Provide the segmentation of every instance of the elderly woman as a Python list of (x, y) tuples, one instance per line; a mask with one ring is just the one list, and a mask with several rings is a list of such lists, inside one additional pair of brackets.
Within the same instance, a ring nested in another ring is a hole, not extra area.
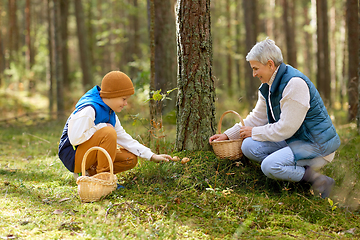
[(259, 89), (258, 100), (256, 106), (244, 121), (245, 125), (236, 124), (222, 134), (217, 134), (209, 138), (209, 142), (222, 140), (244, 138), (242, 149), (244, 155), (251, 160), (261, 163), (261, 169), (268, 178), (297, 182), (304, 181), (311, 183), (314, 190), (323, 198), (328, 197), (335, 182), (332, 178), (315, 172), (333, 159), (336, 151), (340, 145), (340, 139), (330, 118), (318, 91), (310, 80), (303, 73), (289, 65), (284, 64), (281, 50), (273, 40), (267, 39), (258, 43), (251, 49), (246, 58), (253, 70), (253, 76), (259, 78), (262, 83)]

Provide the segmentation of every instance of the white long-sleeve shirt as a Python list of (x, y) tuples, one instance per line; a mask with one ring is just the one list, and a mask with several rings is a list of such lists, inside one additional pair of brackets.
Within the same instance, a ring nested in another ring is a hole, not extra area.
[[(100, 129), (108, 125), (105, 123), (100, 123), (96, 125), (94, 124), (95, 116), (95, 110), (91, 106), (87, 106), (80, 111), (72, 114), (70, 119), (68, 123), (68, 135), (70, 143), (74, 146), (79, 145), (90, 139), (95, 132)], [(141, 144), (130, 136), (124, 129), (121, 124), (116, 114), (116, 121), (115, 128), (117, 135), (117, 143), (132, 153), (140, 157), (145, 159), (150, 160), (154, 153), (148, 148)]]
[[(244, 125), (253, 127), (252, 132), (252, 139), (258, 141), (266, 141), (277, 142), (286, 140), (295, 134), (302, 124), (310, 107), (310, 94), (309, 89), (305, 81), (298, 77), (292, 77), (289, 81), (283, 91), (282, 98), (280, 101), (281, 112), (279, 121), (272, 123), (268, 123), (266, 100), (259, 91), (258, 96), (258, 100), (255, 107), (249, 115), (244, 120)], [(228, 137), (230, 139), (240, 139), (240, 133), (241, 123), (236, 123), (233, 127), (228, 129), (224, 132)], [(272, 76), (269, 82), (269, 91), (277, 73), (278, 68)], [(331, 161), (334, 157), (334, 153), (324, 157), (327, 161)], [(272, 116), (274, 117), (271, 106), (270, 108)], [(269, 99), (270, 97), (270, 91), (269, 93)]]

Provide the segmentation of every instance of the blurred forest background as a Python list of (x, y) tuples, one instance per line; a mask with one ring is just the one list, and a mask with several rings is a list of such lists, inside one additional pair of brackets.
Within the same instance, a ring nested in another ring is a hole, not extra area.
[[(2, 120), (16, 117), (33, 112), (54, 117), (67, 116), (80, 96), (94, 85), (100, 85), (102, 77), (109, 71), (120, 70), (128, 74), (133, 81), (136, 88), (136, 100), (143, 103), (142, 113), (149, 113), (149, 104), (144, 102), (150, 97), (149, 92), (156, 90), (167, 91), (178, 87), (178, 41), (177, 22), (186, 21), (186, 16), (176, 16), (176, 0), (90, 0), (86, 1), (64, 0), (0, 0), (0, 107)], [(243, 107), (249, 111), (254, 105), (260, 82), (252, 77), (252, 71), (245, 59), (247, 53), (255, 43), (269, 37), (282, 49), (285, 63), (292, 65), (306, 74), (316, 85), (329, 109), (345, 111), (347, 121), (356, 121), (359, 103), (359, 28), (359, 0), (353, 0), (230, 0), (214, 1), (206, 0), (210, 3), (212, 56), (212, 71), (216, 92), (216, 107), (224, 110)], [(177, 90), (170, 94), (172, 100), (167, 100), (162, 113), (174, 116)]]

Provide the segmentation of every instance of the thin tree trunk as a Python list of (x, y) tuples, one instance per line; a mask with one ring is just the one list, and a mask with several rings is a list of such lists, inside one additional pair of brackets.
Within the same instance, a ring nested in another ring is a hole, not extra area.
[(83, 88), (86, 92), (88, 90), (92, 87), (93, 83), (93, 80), (91, 70), (92, 68), (90, 64), (90, 58), (88, 42), (86, 37), (87, 35), (85, 25), (83, 8), (81, 0), (76, 0), (78, 1), (74, 1), (75, 5), (75, 12), (77, 27), (77, 31), (80, 54), (80, 60), (83, 76)]
[[(237, 21), (235, 26), (236, 30), (236, 37), (235, 35), (236, 43), (236, 55), (239, 56), (240, 56), (241, 52), (241, 32), (240, 15), (239, 17), (241, 6), (241, 0), (236, 0), (236, 6), (235, 17), (236, 21)], [(241, 71), (241, 66), (239, 57), (237, 57), (235, 61), (236, 75), (236, 80), (238, 88), (239, 91), (241, 88), (241, 78), (242, 80)]]
[[(2, 20), (2, 18), (0, 15), (0, 87), (2, 86), (4, 73), (5, 67), (6, 66), (5, 59), (4, 39), (3, 37), (2, 30), (3, 23)], [(0, 12), (3, 12), (3, 4), (0, 0)]]
[(59, 22), (60, 16), (59, 11), (60, 11), (59, 7), (59, 3), (57, 0), (53, 0), (53, 12), (54, 34), (54, 43), (55, 49), (54, 53), (55, 61), (55, 69), (56, 87), (57, 93), (56, 97), (57, 101), (57, 118), (61, 118), (63, 116), (64, 112), (64, 106), (63, 85), (62, 67), (61, 50), (61, 27)]
[(13, 56), (17, 56), (19, 47), (19, 31), (17, 17), (16, 13), (17, 9), (17, 5), (16, 0), (10, 0), (8, 1), (9, 13), (9, 40), (8, 44), (9, 54), (9, 65), (11, 64), (10, 63), (17, 60), (17, 58)]
[[(313, 64), (312, 51), (313, 47), (312, 44), (311, 35), (308, 31), (304, 31), (304, 37), (303, 39), (305, 48), (304, 55), (304, 59), (306, 59), (305, 63), (304, 64), (304, 71), (305, 75), (312, 79), (313, 75)], [(304, 0), (303, 3), (303, 7), (304, 25), (308, 26), (309, 24), (310, 26), (309, 9), (309, 5), (310, 1), (308, 0)]]
[[(247, 54), (256, 43), (258, 30), (257, 25), (258, 20), (256, 8), (257, 2), (256, 0), (248, 1), (250, 0), (243, 0), (244, 18), (245, 25), (246, 29), (246, 50), (245, 57)], [(246, 98), (249, 104), (249, 108), (253, 108), (253, 106), (256, 101), (258, 82), (254, 78), (252, 74), (252, 70), (249, 65), (249, 63), (245, 62), (245, 78), (246, 94)]]
[(330, 61), (329, 50), (328, 27), (327, 4), (327, 0), (316, 0), (317, 8), (317, 64), (318, 68), (317, 73), (317, 87), (323, 100), (326, 105), (330, 105), (330, 99), (331, 101), (330, 95), (331, 91), (330, 90)]
[[(175, 29), (176, 29), (174, 9), (174, 0), (154, 0), (155, 16), (154, 34), (155, 48), (155, 56), (154, 60), (155, 66), (155, 78), (154, 82), (155, 86), (155, 90), (162, 90), (163, 93), (176, 87), (177, 75), (176, 37)], [(160, 113), (165, 114), (175, 109), (176, 99), (176, 90), (170, 94), (171, 100), (162, 101)]]
[(60, 10), (61, 16), (60, 14), (61, 20), (61, 42), (62, 44), (61, 49), (62, 67), (64, 89), (65, 94), (69, 91), (70, 87), (69, 71), (68, 56), (68, 46), (67, 41), (68, 43), (68, 20), (69, 4), (69, 0), (63, 0), (61, 1), (60, 2)]
[(348, 42), (348, 75), (348, 101), (349, 105), (348, 114), (348, 121), (354, 121), (357, 115), (358, 93), (358, 74), (357, 70), (358, 66), (358, 50), (359, 46), (358, 35), (359, 35), (358, 30), (358, 0), (347, 0), (347, 15), (346, 13), (347, 18)]
[(294, 26), (295, 22), (294, 20), (295, 2), (293, 1), (283, 0), (283, 17), (285, 32), (286, 43), (287, 49), (287, 63), (296, 68), (297, 66), (297, 59), (296, 53), (295, 38), (294, 34), (295, 34)]
[[(360, 136), (360, 46), (358, 46), (358, 104), (357, 119), (357, 123), (358, 133)], [(358, 6), (358, 39), (359, 44), (360, 42), (360, 6)]]
[(48, 97), (49, 99), (49, 111), (50, 119), (53, 115), (54, 109), (54, 91), (53, 68), (54, 63), (53, 62), (54, 55), (53, 52), (53, 40), (52, 42), (53, 36), (52, 29), (51, 12), (51, 8), (50, 3), (51, 5), (51, 0), (47, 0), (47, 11), (48, 33), (48, 37), (49, 61), (48, 73), (49, 85)]
[(226, 0), (226, 16), (227, 22), (226, 31), (227, 39), (228, 39), (226, 44), (227, 48), (226, 54), (226, 58), (227, 66), (226, 64), (227, 72), (227, 85), (228, 93), (230, 97), (233, 95), (232, 70), (232, 51), (231, 40), (229, 39), (232, 39), (231, 32), (231, 19), (230, 4), (230, 0)]
[[(149, 26), (150, 46), (150, 96), (149, 96), (151, 99), (156, 88), (155, 85), (155, 5), (154, 0), (148, 0), (149, 16)], [(150, 102), (150, 119), (152, 120), (156, 120), (159, 113), (156, 110), (156, 103), (153, 99)]]
[(210, 146), (207, 138), (215, 133), (215, 97), (214, 80), (212, 74), (212, 54), (210, 12), (210, 0), (200, 0), (196, 1), (188, 0), (178, 0), (177, 18), (178, 32), (177, 40), (178, 44), (178, 86), (179, 90), (178, 94), (177, 111), (177, 125), (176, 148), (178, 151), (185, 150), (209, 150)]

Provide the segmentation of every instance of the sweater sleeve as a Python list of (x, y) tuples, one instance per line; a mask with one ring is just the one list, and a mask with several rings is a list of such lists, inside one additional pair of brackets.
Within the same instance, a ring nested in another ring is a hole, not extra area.
[[(252, 126), (250, 127), (261, 126), (267, 124), (268, 122), (266, 111), (266, 103), (264, 98), (259, 91), (258, 95), (258, 99), (255, 107), (251, 112), (244, 120), (245, 127), (246, 126)], [(240, 137), (240, 129), (242, 125), (241, 122), (237, 123), (232, 127), (228, 129), (223, 133), (226, 134), (230, 140), (235, 139), (239, 139)]]
[(115, 128), (117, 135), (117, 143), (129, 151), (137, 156), (145, 159), (150, 160), (153, 154), (154, 154), (150, 149), (145, 146), (141, 144), (136, 140), (131, 137), (124, 129), (121, 124), (117, 116), (116, 117), (116, 123)]
[(96, 125), (95, 124), (94, 122), (95, 118), (95, 110), (90, 106), (88, 106), (75, 113), (72, 114), (68, 124), (68, 135), (70, 143), (74, 146), (80, 145), (92, 137), (93, 134), (98, 130), (106, 126), (106, 123), (100, 123)]
[(293, 136), (300, 127), (304, 120), (308, 110), (310, 107), (310, 96), (309, 89), (305, 81), (300, 78), (292, 78), (284, 89), (282, 99), (280, 100), (280, 104), (281, 112), (279, 121), (272, 124), (267, 124), (263, 126), (255, 127), (252, 130), (252, 138), (257, 141), (268, 141), (277, 142), (285, 140)]

